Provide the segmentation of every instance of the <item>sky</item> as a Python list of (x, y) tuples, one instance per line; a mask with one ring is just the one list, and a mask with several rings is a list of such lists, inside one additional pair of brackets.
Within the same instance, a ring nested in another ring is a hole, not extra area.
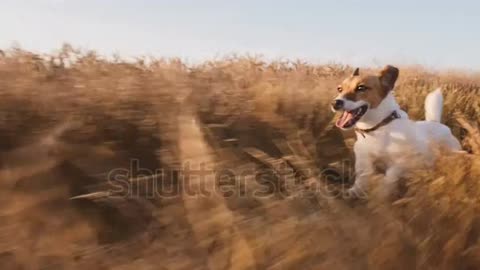
[(25, 49), (43, 53), (52, 52), (66, 42), (83, 49), (94, 49), (106, 56), (116, 53), (126, 57), (145, 55), (160, 57), (179, 57), (189, 62), (196, 62), (208, 59), (216, 59), (233, 54), (261, 55), (266, 59), (298, 59), (312, 63), (334, 62), (362, 66), (380, 66), (385, 64), (408, 65), (422, 65), (438, 69), (456, 69), (480, 71), (480, 1), (474, 0), (438, 1), (430, 0), (407, 0), (399, 1), (377, 0), (298, 0), (294, 1), (248, 0), (97, 0), (0, 0), (0, 48), (5, 49), (16, 43)]

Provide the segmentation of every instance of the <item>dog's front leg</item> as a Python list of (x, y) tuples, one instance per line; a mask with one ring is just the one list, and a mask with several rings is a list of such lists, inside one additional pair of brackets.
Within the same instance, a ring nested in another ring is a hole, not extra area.
[(355, 181), (353, 186), (347, 190), (347, 196), (351, 198), (366, 198), (370, 178), (373, 174), (373, 164), (370, 158), (366, 155), (357, 155), (355, 163)]

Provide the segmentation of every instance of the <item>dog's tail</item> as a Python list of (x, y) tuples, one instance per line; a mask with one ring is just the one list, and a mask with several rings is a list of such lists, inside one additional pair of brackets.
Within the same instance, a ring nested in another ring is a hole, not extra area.
[(425, 100), (425, 115), (426, 121), (430, 121), (441, 122), (442, 113), (443, 109), (443, 96), (440, 88), (437, 88), (437, 89), (428, 94)]

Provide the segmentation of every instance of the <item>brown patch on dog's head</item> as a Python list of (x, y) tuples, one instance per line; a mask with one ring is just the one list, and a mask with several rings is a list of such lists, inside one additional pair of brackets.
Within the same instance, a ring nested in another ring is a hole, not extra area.
[(338, 98), (344, 98), (348, 100), (355, 101), (363, 100), (369, 103), (371, 108), (377, 107), (389, 92), (393, 89), (399, 74), (399, 70), (395, 67), (387, 65), (378, 75), (361, 75), (358, 68), (354, 71), (352, 75), (344, 80), (338, 87), (339, 94)]

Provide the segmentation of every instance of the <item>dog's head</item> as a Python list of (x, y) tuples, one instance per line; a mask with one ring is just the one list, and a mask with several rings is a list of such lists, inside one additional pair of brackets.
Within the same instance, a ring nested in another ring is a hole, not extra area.
[(400, 71), (395, 67), (391, 66), (386, 66), (378, 75), (361, 75), (358, 68), (354, 71), (352, 75), (344, 80), (337, 88), (338, 94), (332, 103), (332, 110), (342, 112), (341, 117), (336, 121), (336, 126), (343, 129), (348, 129), (352, 127), (366, 114), (368, 110), (376, 108), (394, 87)]

